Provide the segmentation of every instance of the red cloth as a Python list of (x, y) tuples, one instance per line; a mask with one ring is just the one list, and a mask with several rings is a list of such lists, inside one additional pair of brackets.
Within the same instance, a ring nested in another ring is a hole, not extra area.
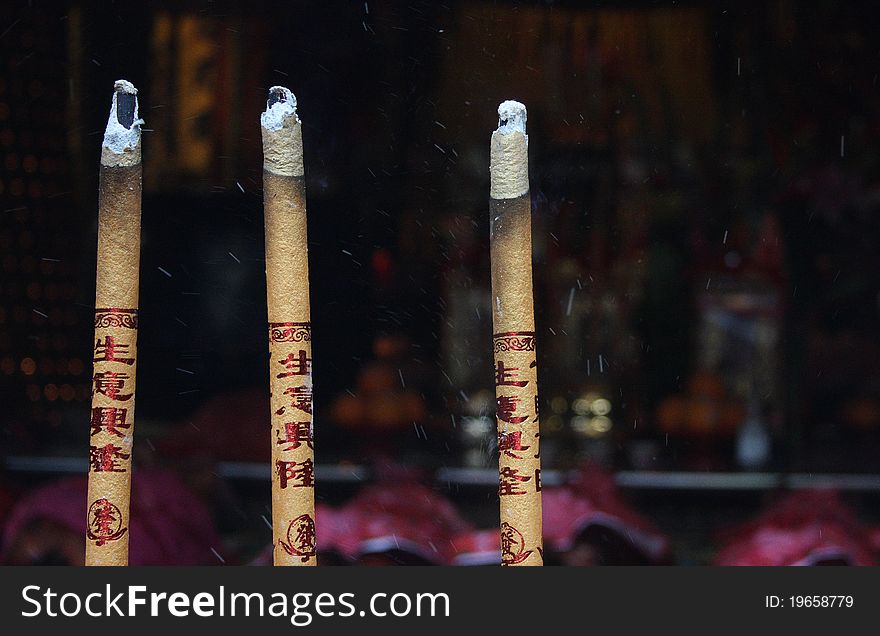
[(341, 533), (337, 541), (344, 553), (354, 556), (398, 550), (418, 556), (432, 563), (449, 564), (455, 555), (454, 538), (457, 534), (470, 530), (471, 526), (460, 515), (454, 505), (441, 495), (421, 484), (380, 482), (366, 487), (340, 510), (345, 529), (353, 532)]
[(824, 561), (839, 561), (853, 565), (875, 565), (875, 532), (863, 524), (841, 500), (837, 492), (830, 490), (794, 491), (775, 504), (757, 518), (721, 534), (723, 545), (713, 561), (717, 565), (811, 565)]
[(621, 497), (611, 475), (594, 467), (588, 467), (581, 470), (576, 479), (566, 486), (558, 487), (545, 487), (542, 492), (544, 542), (549, 548), (559, 552), (572, 549), (578, 536), (590, 526), (600, 526), (616, 533), (627, 540), (651, 562), (662, 562), (669, 558), (671, 550), (670, 540), (648, 520), (633, 509)]
[(842, 525), (832, 522), (815, 520), (808, 523), (790, 528), (768, 525), (759, 528), (746, 539), (728, 545), (721, 549), (714, 559), (715, 565), (734, 566), (778, 566), (813, 565), (826, 561), (840, 562), (851, 565), (874, 565), (875, 561), (869, 544), (850, 534)]
[[(130, 519), (129, 560), (130, 565), (207, 565), (220, 563), (212, 548), (222, 555), (222, 547), (208, 509), (169, 472), (141, 468), (133, 473)], [(4, 560), (14, 540), (32, 522), (44, 520), (66, 527), (85, 538), (86, 530), (87, 477), (83, 476), (66, 478), (41, 486), (20, 500), (11, 512), (3, 533)]]
[(453, 565), (466, 566), (491, 565), (499, 565), (501, 561), (500, 532), (498, 528), (469, 531), (458, 535), (452, 540), (455, 554), (452, 561)]
[(746, 538), (764, 526), (771, 525), (790, 528), (810, 523), (817, 520), (838, 523), (861, 532), (865, 529), (852, 510), (843, 503), (838, 492), (831, 490), (800, 490), (788, 494), (775, 502), (754, 519), (722, 532), (719, 536), (720, 540), (727, 543)]

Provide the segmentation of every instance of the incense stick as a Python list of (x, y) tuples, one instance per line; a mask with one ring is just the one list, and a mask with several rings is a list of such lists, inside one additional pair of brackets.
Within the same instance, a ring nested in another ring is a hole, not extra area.
[(275, 565), (316, 565), (315, 542), (314, 465), (312, 401), (312, 364), (306, 208), (301, 123), (296, 111), (296, 98), (287, 88), (277, 86), (270, 89), (266, 110), (261, 117), (264, 158), (264, 196), (267, 296), (269, 331), (269, 379), (271, 395), (273, 559)]
[(120, 80), (115, 83), (110, 115), (103, 140), (100, 171), (98, 225), (93, 393), (90, 426), (86, 566), (123, 566), (128, 564), (131, 458), (133, 445), (137, 341), (142, 174), (140, 128), (143, 122), (138, 117), (137, 89), (128, 81)]
[(499, 107), (499, 127), (492, 135), (490, 146), (490, 244), (493, 309), (493, 350), (494, 354), (499, 456), (499, 483), (502, 565), (543, 565), (541, 490), (537, 374), (532, 277), (531, 210), (529, 191), (528, 162), (528, 143), (525, 106), (515, 101), (505, 101)]

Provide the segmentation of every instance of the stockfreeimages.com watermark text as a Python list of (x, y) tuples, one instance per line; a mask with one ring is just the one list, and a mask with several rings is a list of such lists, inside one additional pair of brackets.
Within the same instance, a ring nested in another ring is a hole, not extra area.
[(22, 588), (23, 608), (20, 615), (27, 618), (44, 616), (69, 618), (85, 615), (92, 617), (136, 617), (169, 615), (175, 617), (261, 617), (288, 618), (292, 626), (303, 627), (310, 625), (316, 617), (326, 618), (371, 617), (385, 618), (420, 617), (450, 617), (450, 597), (444, 593), (388, 593), (378, 592), (370, 595), (367, 603), (358, 610), (355, 593), (318, 593), (302, 592), (294, 593), (230, 592), (220, 585), (216, 591), (192, 593), (178, 592), (152, 592), (144, 585), (112, 586), (108, 583), (103, 591), (87, 593), (54, 590), (50, 587), (28, 585)]

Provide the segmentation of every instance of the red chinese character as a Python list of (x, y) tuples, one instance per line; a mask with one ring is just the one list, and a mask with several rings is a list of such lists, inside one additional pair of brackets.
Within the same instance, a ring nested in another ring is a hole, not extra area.
[(286, 535), (287, 541), (280, 541), (281, 546), (286, 552), (292, 556), (299, 556), (302, 562), (306, 562), (315, 555), (315, 524), (313, 519), (307, 514), (303, 514), (290, 522)]
[(525, 540), (521, 532), (506, 522), (501, 523), (501, 560), (503, 566), (515, 565), (524, 561), (533, 553), (533, 550), (525, 550)]
[(127, 373), (105, 372), (100, 372), (95, 374), (94, 379), (94, 391), (117, 401), (125, 401), (130, 400), (133, 394), (122, 394), (121, 391), (125, 384), (125, 380), (131, 379)]
[(308, 548), (314, 549), (315, 541), (315, 528), (313, 524), (302, 523), (297, 529), (295, 539), (297, 545), (300, 546), (303, 551), (310, 549)]
[(293, 387), (289, 387), (284, 391), (284, 395), (292, 396), (291, 406), (309, 414), (312, 414), (313, 397), (311, 387), (307, 386), (297, 386)]
[(119, 465), (118, 460), (126, 460), (130, 458), (130, 454), (122, 453), (122, 447), (115, 446), (111, 442), (102, 447), (90, 446), (89, 449), (91, 467), (93, 472), (127, 472)]
[(100, 498), (92, 503), (89, 509), (89, 521), (87, 533), (88, 538), (95, 541), (97, 546), (101, 546), (124, 535), (127, 530), (122, 524), (122, 514), (118, 507), (105, 498)]
[(309, 448), (313, 448), (312, 429), (312, 423), (308, 421), (303, 422), (287, 422), (284, 426), (284, 437), (282, 438), (279, 432), (276, 442), (277, 445), (290, 444), (281, 450), (285, 451), (290, 451), (298, 449), (302, 444), (306, 444)]
[(496, 386), (508, 386), (525, 387), (529, 381), (515, 380), (518, 375), (519, 368), (510, 367), (506, 367), (503, 361), (499, 360), (496, 364), (495, 379)]
[(129, 345), (122, 343), (117, 343), (113, 336), (107, 335), (102, 343), (100, 339), (96, 342), (94, 350), (95, 357), (93, 359), (94, 362), (116, 362), (131, 365), (135, 362), (134, 358), (118, 357), (116, 356), (127, 354)]
[(105, 536), (112, 533), (111, 528), (118, 520), (115, 514), (115, 507), (107, 500), (103, 498), (93, 512), (93, 516), (92, 525), (95, 529), (95, 534), (99, 536)]
[(290, 482), (291, 487), (314, 487), (314, 467), (311, 459), (307, 459), (303, 462), (299, 463), (291, 461), (284, 461), (280, 460), (276, 461), (276, 471), (279, 476), (281, 489), (285, 489)]
[(517, 404), (521, 401), (518, 397), (512, 396), (500, 396), (495, 399), (497, 407), (496, 412), (497, 418), (511, 424), (519, 424), (526, 420), (528, 416), (515, 416)]
[(499, 496), (512, 495), (517, 495), (526, 494), (526, 491), (521, 489), (520, 485), (531, 480), (531, 477), (519, 475), (518, 470), (509, 467), (505, 467), (500, 471)]
[(514, 459), (522, 459), (522, 456), (516, 454), (512, 451), (527, 451), (531, 446), (522, 446), (522, 432), (498, 432), (498, 448), (500, 452)]
[(306, 350), (299, 350), (297, 354), (291, 353), (285, 358), (277, 362), (283, 365), (289, 371), (278, 374), (276, 378), (282, 378), (294, 376), (308, 375), (310, 372), (310, 366), (313, 358), (307, 357)]
[(98, 407), (92, 409), (91, 427), (90, 436), (100, 432), (102, 428), (108, 433), (115, 435), (119, 437), (124, 437), (125, 433), (119, 429), (127, 429), (131, 427), (131, 423), (126, 423), (127, 413), (127, 409), (123, 409), (114, 407)]

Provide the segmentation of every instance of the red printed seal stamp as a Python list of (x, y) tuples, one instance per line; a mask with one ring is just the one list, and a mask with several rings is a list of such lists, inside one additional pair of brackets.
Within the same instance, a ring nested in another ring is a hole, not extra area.
[(121, 538), (128, 529), (122, 525), (122, 514), (117, 506), (104, 497), (92, 502), (88, 512), (88, 524), (87, 535), (88, 539), (95, 541), (98, 547)]
[(314, 556), (316, 551), (315, 540), (315, 523), (311, 516), (307, 514), (303, 514), (291, 521), (288, 526), (286, 538), (288, 542), (280, 541), (281, 546), (289, 555), (301, 557), (302, 562), (306, 562), (310, 558)]
[(524, 561), (532, 554), (533, 550), (526, 550), (524, 537), (521, 532), (506, 522), (501, 523), (501, 557), (502, 565), (513, 565), (518, 564)]

